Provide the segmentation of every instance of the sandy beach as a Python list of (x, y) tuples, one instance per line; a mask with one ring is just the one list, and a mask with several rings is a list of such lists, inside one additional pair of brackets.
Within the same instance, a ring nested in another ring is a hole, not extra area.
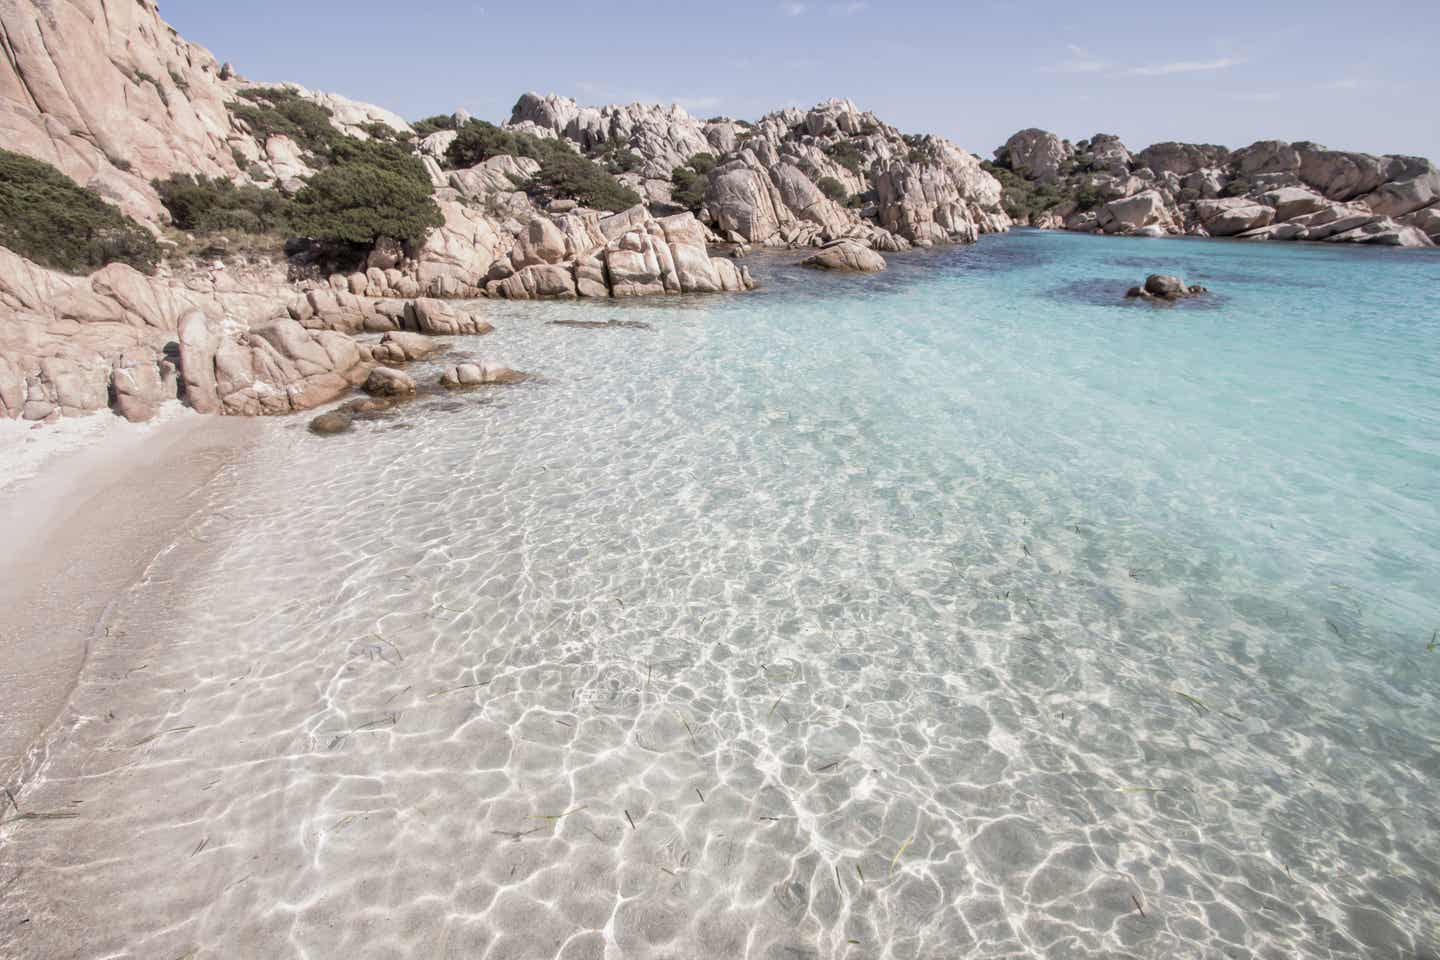
[(96, 639), (105, 637), (107, 610), (141, 578), (158, 554), (174, 548), (187, 520), (199, 507), (209, 484), (223, 467), (233, 462), (263, 426), (243, 419), (207, 418), (178, 410), (152, 425), (132, 426), (116, 418), (92, 418), (70, 430), (38, 433), (13, 431), (0, 438), (0, 461), (9, 484), (0, 489), (0, 514), (4, 519), (6, 549), (0, 555), (0, 687), (7, 691), (0, 706), (0, 779), (19, 793), (28, 773), (43, 763), (43, 753), (26, 756), (61, 712)]

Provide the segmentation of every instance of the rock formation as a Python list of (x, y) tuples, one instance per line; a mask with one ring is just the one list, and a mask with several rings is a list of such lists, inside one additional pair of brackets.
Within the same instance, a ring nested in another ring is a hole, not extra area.
[(1265, 240), (1303, 240), (1427, 247), (1440, 241), (1440, 171), (1424, 158), (1372, 155), (1329, 150), (1311, 142), (1260, 141), (1234, 152), (1222, 146), (1170, 142), (1153, 145), (1133, 155), (1113, 136), (1101, 134), (1073, 146), (1046, 131), (1022, 130), (996, 152), (997, 166), (1016, 176), (1006, 202), (1021, 208), (1042, 189), (1052, 204), (1029, 213), (1031, 226), (1079, 231), (1151, 235), (1181, 234)]
[[(185, 40), (161, 18), (153, 0), (0, 0), (0, 142), (8, 149), (44, 160), (141, 220), (163, 224), (168, 218), (149, 182), (178, 172), (240, 179), (251, 164), (259, 164), (267, 178), (283, 180), (300, 172), (304, 163), (286, 137), (259, 143), (232, 117), (226, 105), (250, 84), (222, 67), (210, 52)], [(300, 94), (332, 109), (337, 127), (363, 137), (365, 124), (378, 122), (408, 131), (405, 121), (379, 108), (289, 85)]]
[(794, 108), (767, 115), (755, 124), (720, 117), (702, 124), (680, 109), (641, 106), (585, 108), (566, 98), (525, 94), (513, 110), (510, 128), (564, 138), (589, 155), (600, 155), (613, 143), (636, 154), (642, 169), (623, 177), (653, 203), (664, 204), (673, 196), (673, 172), (704, 153), (719, 161), (708, 172), (704, 201), (697, 211), (700, 221), (725, 242), (805, 248), (848, 238), (877, 250), (894, 251), (946, 242), (972, 242), (982, 233), (1007, 229), (1010, 222), (1000, 206), (1000, 185), (973, 156), (938, 136), (906, 136), (845, 100), (830, 100), (805, 112)]
[(826, 270), (844, 272), (882, 272), (888, 267), (883, 257), (869, 248), (850, 240), (840, 240), (827, 245), (817, 253), (801, 261), (801, 265)]

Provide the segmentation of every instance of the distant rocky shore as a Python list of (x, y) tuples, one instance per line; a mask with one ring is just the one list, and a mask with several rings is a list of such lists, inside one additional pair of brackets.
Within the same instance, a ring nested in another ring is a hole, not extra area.
[[(722, 117), (699, 121), (680, 108), (640, 104), (594, 108), (554, 95), (524, 94), (504, 125), (485, 124), (460, 111), (411, 123), (382, 108), (291, 84), (254, 84), (166, 25), (151, 0), (13, 0), (0, 7), (8, 57), (0, 62), (0, 123), (10, 175), (40, 178), (0, 196), (0, 417), (42, 422), (108, 409), (141, 421), (175, 398), (205, 412), (238, 415), (293, 413), (336, 400), (381, 366), (410, 359), (364, 334), (473, 335), (490, 329), (472, 301), (484, 299), (617, 299), (652, 295), (741, 294), (755, 287), (743, 258), (751, 247), (816, 248), (809, 265), (839, 271), (881, 271), (886, 253), (976, 239), (1014, 224), (1118, 234), (1177, 234), (1427, 245), (1440, 233), (1440, 176), (1426, 160), (1338, 153), (1307, 144), (1261, 143), (1242, 150), (1164, 143), (1133, 154), (1113, 136), (1073, 144), (1037, 129), (1015, 134), (990, 164), (939, 136), (906, 134), (843, 99), (772, 113), (755, 122)], [(67, 207), (49, 175), (100, 208), (63, 259), (45, 241), (46, 211), (23, 208), (37, 196)]]
[(1042, 228), (1124, 235), (1228, 237), (1256, 240), (1298, 240), (1422, 247), (1440, 242), (1440, 171), (1426, 158), (1334, 151), (1310, 142), (1261, 141), (1235, 151), (1216, 145), (1166, 142), (1133, 153), (1116, 136), (1100, 134), (1073, 144), (1050, 132), (1032, 128), (1015, 133), (996, 153), (995, 172), (1007, 183), (1007, 207), (1018, 221)]

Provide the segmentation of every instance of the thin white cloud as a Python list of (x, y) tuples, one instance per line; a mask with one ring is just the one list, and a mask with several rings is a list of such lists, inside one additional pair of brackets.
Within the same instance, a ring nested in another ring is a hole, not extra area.
[(1223, 57), (1218, 59), (1202, 61), (1178, 61), (1135, 67), (1125, 72), (1129, 75), (1138, 76), (1164, 76), (1188, 73), (1224, 70), (1245, 63), (1241, 58)]
[(1256, 91), (1244, 93), (1236, 94), (1231, 97), (1235, 100), (1245, 102), (1267, 103), (1281, 100), (1283, 95), (1281, 93), (1273, 91)]
[(864, 0), (852, 0), (852, 2), (831, 4), (829, 10), (833, 13), (848, 16), (854, 16), (868, 9), (870, 4)]
[(797, 17), (806, 13), (809, 8), (808, 3), (798, 2), (787, 2), (780, 5), (781, 12), (790, 17)]
[(1096, 73), (1104, 71), (1110, 67), (1110, 63), (1079, 46), (1071, 44), (1066, 46), (1070, 54), (1069, 59), (1043, 67), (1041, 72), (1062, 73)]
[(1344, 78), (1333, 81), (1317, 85), (1316, 89), (1327, 90), (1350, 90), (1359, 89), (1362, 85), (1358, 79), (1350, 78)]

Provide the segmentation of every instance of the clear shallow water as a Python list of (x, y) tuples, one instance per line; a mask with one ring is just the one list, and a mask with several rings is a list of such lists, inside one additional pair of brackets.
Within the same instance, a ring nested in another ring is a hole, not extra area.
[[(1434, 254), (1016, 233), (970, 247), (898, 258), (880, 278), (829, 278), (761, 259), (762, 293), (614, 306), (483, 304), (498, 333), (455, 343), (458, 352), (505, 360), (542, 378), (515, 388), (420, 401), (401, 416), (325, 441), (280, 423), (115, 619), (115, 633), (166, 637), (138, 674), (96, 666), (81, 685), (73, 725), (24, 803), (42, 810), (84, 798), (79, 818), (10, 826), (0, 850), (0, 882), (21, 871), (0, 917), (40, 916), (14, 943), (17, 955), (48, 956), (78, 922), (92, 955), (578, 957), (1435, 957), (1440, 946), (1440, 653), (1425, 649), (1440, 617), (1440, 259)], [(1170, 309), (1118, 302), (1125, 288), (1157, 270), (1214, 288), (1214, 299)], [(650, 330), (550, 327), (552, 319), (642, 320)], [(213, 565), (194, 565), (198, 544), (220, 552)]]

